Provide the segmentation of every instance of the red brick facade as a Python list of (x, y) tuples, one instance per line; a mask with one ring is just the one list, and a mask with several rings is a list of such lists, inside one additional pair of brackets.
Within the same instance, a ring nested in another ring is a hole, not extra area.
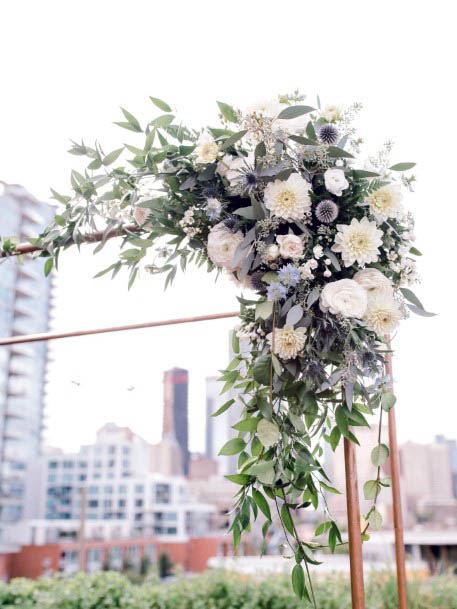
[[(186, 542), (173, 542), (167, 543), (148, 538), (121, 540), (99, 541), (86, 541), (84, 546), (86, 557), (88, 551), (92, 549), (99, 549), (105, 558), (110, 548), (120, 548), (124, 557), (130, 547), (138, 547), (140, 556), (144, 555), (146, 546), (154, 546), (157, 558), (161, 553), (167, 553), (174, 564), (179, 564), (185, 571), (196, 572), (205, 570), (209, 558), (217, 555), (220, 548), (226, 540), (221, 537), (204, 537), (202, 538), (193, 538)], [(63, 553), (72, 551), (79, 552), (81, 546), (76, 542), (65, 542), (67, 543), (22, 546), (19, 552), (0, 555), (0, 579), (7, 580), (16, 577), (24, 577), (35, 579), (51, 571), (59, 571), (61, 567), (61, 558)]]

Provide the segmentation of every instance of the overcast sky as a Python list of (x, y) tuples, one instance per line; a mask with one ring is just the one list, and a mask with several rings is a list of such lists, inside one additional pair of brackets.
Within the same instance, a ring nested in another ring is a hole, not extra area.
[[(50, 186), (68, 192), (69, 172), (79, 160), (67, 154), (69, 139), (100, 140), (108, 151), (127, 141), (135, 143), (136, 136), (111, 124), (120, 118), (119, 106), (126, 107), (144, 121), (155, 116), (148, 95), (160, 96), (175, 107), (184, 121), (197, 127), (215, 121), (217, 99), (240, 107), (298, 88), (314, 99), (317, 92), (324, 103), (362, 102), (365, 107), (359, 126), (371, 153), (390, 137), (396, 141), (392, 162), (417, 161), (417, 192), (407, 200), (417, 219), (417, 246), (425, 253), (420, 265), (423, 281), (416, 291), (429, 309), (440, 313), (435, 319), (412, 318), (404, 323), (394, 343), (400, 439), (430, 440), (436, 432), (457, 436), (456, 400), (453, 383), (455, 375), (455, 233), (456, 229), (455, 178), (455, 25), (449, 1), (437, 0), (431, 5), (409, 1), (357, 2), (323, 1), (318, 3), (241, 1), (227, 3), (196, 1), (170, 3), (70, 0), (63, 2), (14, 0), (1, 7), (0, 179), (22, 184), (38, 197), (48, 199)], [(228, 333), (232, 320), (188, 326), (54, 342), (48, 397), (46, 437), (49, 443), (71, 449), (92, 439), (95, 429), (109, 419), (128, 426), (154, 441), (160, 434), (162, 396), (161, 371), (174, 365), (188, 367), (191, 377), (191, 445), (195, 450), (203, 448), (204, 380), (227, 362)], [(237, 309), (236, 288), (228, 281), (216, 283), (201, 270), (179, 277), (174, 288), (163, 294), (161, 279), (146, 277), (128, 294), (125, 280), (90, 279), (111, 260), (109, 251), (94, 258), (87, 247), (82, 256), (74, 252), (63, 254), (56, 282), (55, 328), (64, 329), (125, 323)]]

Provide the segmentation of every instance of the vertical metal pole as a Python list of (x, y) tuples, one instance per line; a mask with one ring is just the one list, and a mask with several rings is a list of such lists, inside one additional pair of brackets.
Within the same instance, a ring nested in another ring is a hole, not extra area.
[[(396, 426), (395, 407), (392, 407), (388, 414), (388, 426), (390, 453), (391, 482), (395, 543), (395, 550), (397, 581), (398, 609), (407, 609), (408, 605), (407, 596), (407, 587), (405, 557), (403, 513), (402, 512), (400, 485), (400, 465)], [(385, 370), (392, 387), (393, 382), (392, 371), (392, 358), (389, 353), (386, 357)], [(387, 336), (386, 340), (388, 348), (390, 349), (390, 341)]]
[(344, 450), (345, 466), (346, 488), (347, 512), (350, 567), (351, 592), (352, 598), (352, 609), (365, 609), (364, 580), (360, 513), (355, 445), (344, 437)]
[(79, 534), (78, 536), (79, 540), (79, 567), (81, 572), (86, 572), (86, 559), (85, 536), (86, 510), (86, 487), (82, 486), (80, 490), (80, 513)]

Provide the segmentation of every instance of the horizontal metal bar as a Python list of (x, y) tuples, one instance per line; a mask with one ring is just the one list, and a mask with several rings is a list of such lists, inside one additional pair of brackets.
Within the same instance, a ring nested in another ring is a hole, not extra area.
[(147, 322), (118, 326), (81, 330), (63, 332), (47, 333), (14, 336), (0, 339), (0, 346), (6, 346), (27, 343), (85, 336), (99, 334), (141, 329), (205, 321), (236, 317), (239, 315), (239, 312), (227, 312), (223, 313), (171, 319), (158, 321)]

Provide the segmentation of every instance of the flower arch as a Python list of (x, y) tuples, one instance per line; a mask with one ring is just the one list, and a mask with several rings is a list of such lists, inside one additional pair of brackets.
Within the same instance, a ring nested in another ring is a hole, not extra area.
[[(395, 403), (390, 378), (383, 373), (390, 348), (387, 338), (409, 312), (430, 316), (409, 286), (416, 281), (415, 258), (421, 254), (414, 244), (413, 218), (403, 207), (401, 190), (413, 188), (412, 163), (389, 164), (390, 144), (361, 167), (357, 158), (361, 142), (352, 124), (359, 107), (305, 106), (303, 97), (297, 93), (241, 111), (219, 101), (221, 125), (198, 131), (178, 123), (167, 102), (151, 96), (151, 101), (162, 113), (144, 126), (125, 108), (119, 127), (144, 136), (141, 146), (127, 144), (106, 154), (99, 144), (72, 143), (71, 153), (89, 159), (85, 172), (71, 172), (72, 196), (52, 193), (61, 206), (53, 222), (33, 243), (46, 258), (45, 273), (57, 268), (61, 250), (99, 235), (98, 252), (109, 237), (122, 235), (119, 258), (97, 275), (128, 270), (130, 289), (141, 269), (165, 275), (165, 288), (173, 282), (178, 266), (184, 271), (191, 262), (210, 271), (225, 272), (250, 293), (240, 296), (240, 323), (233, 335), (234, 357), (222, 375), (223, 393), (235, 387), (243, 406), (242, 416), (234, 426), (236, 435), (221, 448), (221, 455), (238, 455), (238, 470), (226, 478), (239, 486), (231, 528), (235, 547), (256, 517), (264, 516), (264, 539), (273, 521), (272, 508), (277, 511), (294, 564), (291, 583), (298, 597), (315, 602), (308, 566), (315, 563), (314, 550), (326, 546), (332, 551), (344, 541), (338, 525), (327, 508), (326, 494), (336, 492), (323, 464), (325, 443), (334, 451), (342, 438), (358, 444), (356, 427), (369, 426), (368, 417), (377, 414), (381, 430), (382, 413), (390, 410)], [(376, 505), (381, 489), (390, 484), (381, 471), (390, 451), (380, 436), (372, 455), (377, 477), (364, 483), (364, 496), (373, 503), (365, 516), (364, 536), (383, 521)], [(314, 533), (317, 541), (300, 539), (294, 514), (309, 507), (323, 506), (324, 517)], [(18, 254), (14, 240), (2, 239), (2, 255)], [(231, 398), (214, 415), (220, 414), (235, 403)]]

